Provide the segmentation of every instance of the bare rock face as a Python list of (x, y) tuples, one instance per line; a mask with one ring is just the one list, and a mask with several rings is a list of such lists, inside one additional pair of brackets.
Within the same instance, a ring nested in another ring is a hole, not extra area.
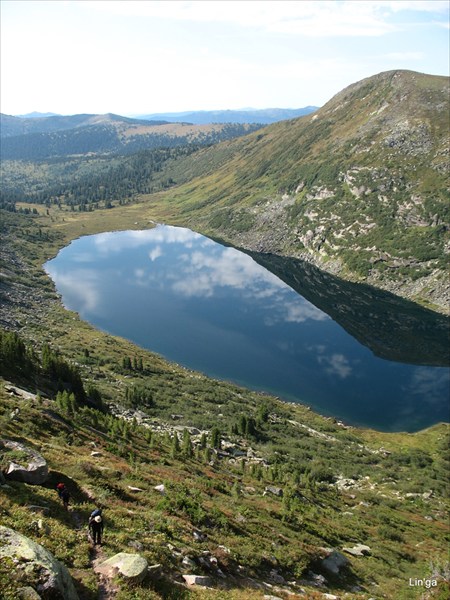
[(145, 558), (137, 554), (119, 553), (101, 563), (97, 568), (97, 572), (101, 573), (108, 577), (113, 577), (118, 574), (130, 581), (139, 582), (143, 580), (147, 574), (148, 570), (148, 564)]
[(15, 565), (15, 572), (17, 576), (23, 571), (26, 575), (29, 598), (60, 598), (64, 600), (79, 600), (71, 577), (66, 567), (62, 564), (47, 550), (32, 540), (7, 527), (0, 526), (0, 560), (11, 559)]
[(40, 485), (46, 482), (48, 478), (48, 468), (47, 463), (40, 453), (20, 443), (5, 439), (0, 441), (0, 453), (4, 455), (3, 460), (9, 461), (9, 465), (5, 473), (7, 479), (19, 481), (30, 484)]

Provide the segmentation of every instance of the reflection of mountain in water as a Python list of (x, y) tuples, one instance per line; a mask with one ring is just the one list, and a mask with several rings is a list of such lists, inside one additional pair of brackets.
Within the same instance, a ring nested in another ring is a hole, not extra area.
[(403, 363), (432, 366), (447, 366), (450, 362), (449, 342), (450, 322), (449, 318), (419, 306), (392, 294), (367, 285), (347, 282), (322, 271), (312, 265), (297, 259), (265, 254), (247, 252), (253, 259), (276, 275), (302, 296), (328, 315), (356, 339), (371, 350), (377, 357)]

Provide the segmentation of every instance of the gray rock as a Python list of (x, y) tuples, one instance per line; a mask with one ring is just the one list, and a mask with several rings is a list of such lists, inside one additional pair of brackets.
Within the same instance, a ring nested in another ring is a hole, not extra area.
[(31, 587), (30, 586), (26, 586), (17, 590), (17, 599), (20, 600), (41, 600), (41, 596)]
[(187, 585), (196, 585), (204, 587), (208, 587), (212, 585), (212, 580), (210, 577), (206, 576), (195, 575), (189, 574), (191, 575), (183, 575), (183, 579), (184, 579)]
[(300, 580), (300, 583), (304, 585), (311, 585), (315, 586), (322, 587), (326, 586), (328, 582), (324, 576), (320, 574), (317, 574), (309, 570), (307, 574), (309, 579), (304, 580)]
[(357, 544), (351, 548), (345, 547), (342, 550), (354, 556), (363, 556), (368, 555), (372, 552), (369, 546), (361, 544)]
[(134, 548), (137, 552), (143, 551), (144, 547), (144, 546), (141, 542), (134, 540), (133, 540), (128, 543), (128, 546)]
[(30, 505), (27, 507), (29, 511), (35, 513), (39, 513), (48, 516), (50, 513), (50, 509), (51, 508), (42, 506), (36, 505)]
[(280, 488), (273, 486), (266, 486), (263, 495), (267, 495), (269, 493), (279, 497), (283, 496), (283, 490)]
[(55, 559), (51, 553), (40, 545), (30, 539), (7, 527), (0, 526), (0, 559), (8, 557), (17, 562), (16, 572), (25, 562), (28, 576), (32, 574), (36, 577), (33, 588), (36, 593), (35, 597), (57, 597), (66, 600), (78, 600), (78, 596), (69, 572), (65, 566)]
[(154, 564), (156, 565), (152, 565), (148, 566), (148, 576), (152, 579), (159, 579), (162, 575), (162, 565), (160, 564)]
[(161, 495), (165, 495), (165, 491), (166, 492), (164, 484), (161, 484), (154, 487), (154, 490), (158, 491)]
[(323, 568), (329, 573), (334, 575), (338, 575), (341, 569), (349, 565), (349, 561), (344, 555), (337, 551), (332, 551), (321, 563)]
[(147, 574), (148, 570), (148, 564), (146, 559), (137, 554), (119, 553), (117, 554), (98, 565), (97, 571), (110, 578), (118, 574), (130, 581), (136, 582), (141, 582)]
[(185, 556), (182, 561), (182, 566), (187, 569), (191, 569), (189, 570), (195, 569), (197, 565), (196, 564), (194, 560), (187, 556)]
[(285, 579), (279, 574), (277, 570), (273, 569), (270, 572), (270, 578), (274, 583), (279, 584), (281, 585), (285, 583)]
[(194, 540), (198, 542), (202, 542), (206, 540), (207, 536), (200, 531), (196, 530), (194, 530), (193, 533)]
[(0, 440), (0, 449), (6, 452), (6, 458), (8, 450), (23, 453), (25, 466), (11, 461), (5, 475), (7, 479), (14, 480), (36, 485), (42, 485), (48, 478), (48, 467), (46, 461), (37, 451), (17, 442), (9, 440)]

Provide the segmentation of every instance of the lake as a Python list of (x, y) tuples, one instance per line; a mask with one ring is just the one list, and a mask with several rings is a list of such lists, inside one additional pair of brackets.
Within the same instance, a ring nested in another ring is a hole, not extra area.
[(44, 266), (67, 307), (101, 330), (126, 338), (175, 362), (211, 376), (275, 395), (285, 400), (304, 403), (320, 413), (342, 419), (345, 423), (388, 431), (415, 431), (449, 419), (448, 319), (387, 293), (342, 281), (300, 261), (265, 255), (250, 255), (219, 244), (189, 229), (160, 225), (151, 230), (113, 232), (83, 237), (74, 241)]

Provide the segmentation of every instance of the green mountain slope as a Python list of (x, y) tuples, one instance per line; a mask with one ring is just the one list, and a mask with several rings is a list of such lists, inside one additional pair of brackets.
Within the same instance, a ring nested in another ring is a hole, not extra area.
[(271, 125), (258, 132), (197, 154), (176, 167), (177, 172), (189, 171), (195, 178), (164, 196), (169, 211), (181, 222), (249, 250), (286, 255), (310, 261), (328, 271), (353, 280), (362, 280), (413, 299), (430, 302), (446, 311), (450, 294), (445, 270), (448, 253), (449, 205), (448, 173), (449, 83), (447, 78), (404, 71), (390, 71), (358, 82), (339, 93), (313, 115)]

